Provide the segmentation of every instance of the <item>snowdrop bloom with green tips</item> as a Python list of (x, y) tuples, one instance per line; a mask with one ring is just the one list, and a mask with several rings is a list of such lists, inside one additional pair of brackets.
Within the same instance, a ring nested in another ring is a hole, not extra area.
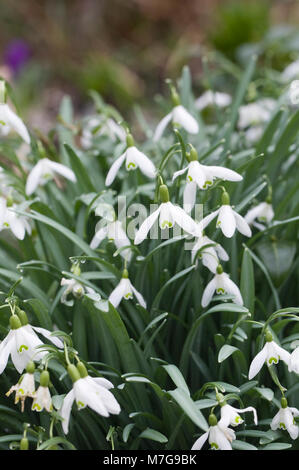
[(132, 284), (128, 277), (128, 272), (125, 268), (121, 281), (119, 283), (109, 296), (109, 300), (116, 309), (120, 303), (122, 299), (128, 300), (133, 298), (135, 296), (138, 302), (142, 307), (146, 308), (146, 303), (143, 297), (135, 288)]
[(110, 414), (119, 414), (121, 410), (119, 404), (113, 394), (109, 390), (114, 387), (112, 383), (106, 379), (98, 377), (94, 378), (88, 375), (85, 367), (82, 363), (78, 363), (77, 367), (73, 365), (68, 365), (68, 372), (73, 382), (73, 388), (65, 397), (61, 408), (59, 412), (63, 419), (62, 426), (65, 434), (68, 434), (70, 415), (73, 402), (75, 401), (79, 410), (83, 409), (87, 406), (100, 415), (108, 418)]
[[(130, 241), (122, 227), (122, 223), (117, 220), (113, 220), (115, 221), (109, 222), (104, 226), (101, 220), (96, 227), (95, 234), (90, 244), (91, 249), (96, 249), (106, 237), (110, 240), (113, 240), (115, 245), (117, 249), (127, 246), (131, 245)], [(120, 255), (128, 262), (131, 260), (132, 254), (130, 248), (120, 251)]]
[(24, 409), (25, 400), (27, 397), (31, 398), (35, 398), (35, 383), (34, 376), (35, 366), (31, 360), (26, 367), (26, 374), (22, 375), (17, 384), (11, 387), (9, 391), (6, 394), (6, 396), (10, 396), (11, 393), (15, 392), (15, 405), (21, 400), (21, 410), (23, 413)]
[(28, 220), (25, 216), (20, 215), (14, 211), (19, 209), (18, 205), (14, 204), (8, 207), (7, 202), (5, 198), (0, 197), (0, 231), (4, 229), (9, 229), (17, 239), (22, 240), (24, 239), (26, 232), (31, 235), (31, 228), (30, 224)]
[(162, 230), (166, 229), (173, 228), (175, 224), (179, 225), (184, 231), (194, 236), (199, 236), (201, 232), (200, 226), (180, 207), (171, 203), (169, 200), (169, 195), (167, 185), (161, 185), (159, 189), (160, 199), (162, 202), (158, 208), (148, 217), (144, 220), (136, 234), (134, 244), (138, 245), (146, 238), (148, 233), (158, 218), (160, 227)]
[(187, 167), (174, 173), (173, 177), (173, 181), (179, 176), (183, 174), (187, 171), (187, 181), (184, 192), (184, 210), (190, 213), (194, 206), (196, 199), (196, 194), (197, 188), (204, 190), (211, 186), (216, 178), (236, 182), (240, 181), (244, 178), (235, 171), (219, 166), (207, 166), (199, 163), (197, 151), (192, 147), (190, 152), (187, 156), (189, 163)]
[(134, 144), (134, 140), (131, 134), (127, 134), (127, 148), (125, 152), (113, 163), (106, 177), (105, 184), (106, 186), (110, 186), (113, 182), (119, 170), (125, 161), (126, 170), (129, 171), (137, 170), (138, 167), (142, 173), (149, 178), (153, 179), (156, 175), (156, 170), (155, 166), (149, 158), (145, 154), (138, 150)]
[(202, 435), (201, 437), (196, 440), (191, 449), (192, 450), (201, 450), (205, 442), (208, 440), (212, 450), (232, 450), (231, 442), (236, 439), (235, 432), (231, 429), (223, 425), (220, 419), (219, 423), (215, 415), (211, 414), (209, 417), (209, 424), (210, 426), (207, 432)]
[(258, 374), (262, 367), (266, 363), (269, 367), (273, 364), (278, 364), (280, 359), (288, 365), (290, 360), (290, 353), (282, 348), (278, 344), (274, 342), (271, 334), (267, 332), (266, 337), (266, 342), (263, 348), (255, 357), (251, 363), (249, 370), (248, 377), (250, 381), (253, 378)]
[(248, 211), (244, 218), (246, 222), (250, 225), (252, 224), (253, 225), (259, 229), (262, 230), (266, 227), (264, 225), (256, 222), (256, 218), (257, 219), (262, 222), (269, 224), (273, 218), (274, 217), (274, 213), (273, 208), (271, 203), (267, 202), (262, 202)]
[(256, 426), (258, 424), (257, 420), (257, 416), (256, 409), (253, 407), (249, 407), (242, 409), (237, 409), (226, 403), (223, 405), (221, 405), (221, 418), (220, 422), (226, 427), (230, 425), (234, 427), (239, 425), (243, 423), (245, 421), (240, 417), (240, 413), (251, 412), (253, 413), (254, 417), (254, 422)]
[(290, 437), (294, 440), (298, 438), (299, 431), (298, 427), (295, 422), (294, 417), (299, 416), (299, 409), (292, 407), (288, 407), (287, 401), (284, 397), (281, 400), (281, 407), (278, 412), (274, 417), (270, 425), (271, 429), (274, 430), (280, 429), (285, 430), (289, 433)]
[(237, 229), (240, 233), (248, 237), (251, 237), (252, 233), (250, 228), (246, 220), (235, 211), (234, 211), (230, 205), (228, 193), (224, 192), (222, 195), (222, 203), (221, 207), (217, 210), (213, 212), (203, 219), (202, 222), (204, 229), (217, 215), (216, 227), (221, 229), (222, 233), (228, 238), (232, 237)]
[(229, 257), (227, 253), (224, 249), (220, 244), (215, 242), (205, 235), (202, 234), (201, 236), (197, 238), (196, 242), (193, 247), (191, 253), (191, 262), (194, 263), (195, 258), (200, 249), (198, 256), (201, 260), (204, 266), (206, 266), (211, 272), (216, 273), (216, 270), (219, 264), (219, 259), (224, 261), (228, 261)]
[(40, 412), (44, 410), (44, 409), (50, 413), (53, 409), (52, 400), (50, 392), (48, 387), (49, 385), (49, 372), (45, 370), (40, 374), (40, 385), (37, 390), (33, 401), (31, 409), (34, 411)]
[(79, 282), (75, 279), (70, 279), (62, 278), (61, 281), (61, 286), (66, 286), (66, 287), (61, 297), (61, 303), (65, 304), (66, 305), (71, 306), (75, 303), (74, 302), (73, 300), (68, 300), (68, 297), (71, 293), (76, 299), (80, 298), (84, 295), (85, 291), (90, 294), (92, 294), (96, 291), (88, 286), (84, 286)]
[(289, 372), (294, 372), (298, 374), (299, 374), (299, 346), (295, 348), (290, 355), (288, 367)]
[(76, 182), (76, 177), (73, 171), (65, 165), (52, 161), (47, 158), (43, 158), (36, 164), (30, 172), (27, 179), (25, 191), (28, 196), (35, 192), (38, 186), (46, 184), (49, 180), (49, 179), (53, 178), (55, 174), (58, 174), (73, 182)]
[(213, 90), (207, 90), (207, 91), (203, 93), (200, 97), (195, 100), (195, 105), (196, 109), (200, 110), (200, 111), (204, 109), (209, 106), (216, 106), (220, 108), (222, 108), (226, 107), (230, 105), (232, 101), (232, 99), (230, 95), (226, 93), (216, 91), (216, 92), (211, 91)]
[(39, 346), (43, 346), (44, 344), (39, 338), (36, 333), (41, 334), (49, 340), (56, 346), (59, 348), (63, 348), (63, 343), (58, 338), (51, 336), (51, 332), (43, 328), (31, 326), (28, 322), (27, 316), (26, 318), (27, 324), (22, 324), (19, 317), (13, 314), (10, 318), (10, 325), (11, 329), (7, 336), (5, 337), (0, 346), (0, 374), (3, 372), (7, 364), (9, 355), (17, 371), (21, 374), (30, 360), (40, 360), (47, 352), (36, 349)]
[(28, 144), (30, 144), (30, 136), (27, 129), (25, 125), (21, 119), (16, 113), (12, 111), (8, 104), (6, 102), (6, 88), (4, 80), (0, 80), (0, 126), (2, 129), (2, 135), (7, 135), (11, 128), (17, 133), (18, 133), (23, 140)]
[(202, 307), (206, 307), (210, 303), (215, 292), (218, 294), (229, 294), (233, 296), (233, 302), (239, 305), (243, 305), (243, 299), (239, 289), (237, 285), (230, 279), (228, 274), (222, 271), (223, 270), (220, 264), (216, 269), (216, 273), (214, 277), (207, 285), (203, 293), (202, 299), (201, 303)]

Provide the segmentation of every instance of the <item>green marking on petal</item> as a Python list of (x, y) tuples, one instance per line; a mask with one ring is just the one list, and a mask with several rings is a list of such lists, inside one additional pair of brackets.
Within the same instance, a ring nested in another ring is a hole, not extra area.
[(21, 353), (23, 352), (23, 349), (28, 350), (28, 346), (27, 346), (23, 344), (22, 344), (19, 349), (18, 352)]
[(134, 170), (136, 169), (136, 164), (132, 162), (130, 162), (129, 164), (128, 162), (127, 169), (128, 170), (130, 171), (131, 169)]
[(193, 180), (193, 178), (189, 175), (188, 174), (187, 178), (189, 181), (190, 182), (194, 181)]
[(285, 425), (283, 422), (280, 422), (279, 425), (280, 429), (282, 429), (286, 430), (286, 426)]
[(33, 403), (32, 410), (37, 409), (37, 411), (41, 411), (42, 408), (41, 407), (38, 403), (35, 403), (34, 405)]
[(277, 364), (278, 364), (279, 361), (280, 360), (274, 357), (269, 358), (269, 361), (268, 361), (271, 366), (272, 363)]
[(18, 389), (18, 394), (24, 395), (25, 393), (23, 389), (21, 388)]
[(163, 221), (161, 225), (162, 225), (162, 229), (167, 228), (165, 227), (170, 228), (173, 226), (172, 222), (168, 221)]
[(125, 293), (124, 297), (126, 300), (134, 298), (133, 297), (133, 296), (131, 292), (130, 292), (126, 294)]
[(239, 415), (238, 414), (235, 418), (235, 423), (239, 424), (243, 422), (243, 421)]
[(77, 403), (77, 407), (80, 409), (84, 408), (85, 406), (85, 405), (82, 401), (78, 401)]
[(9, 227), (9, 223), (5, 222), (2, 224), (6, 227)]
[(218, 288), (217, 290), (216, 288), (216, 293), (219, 294), (224, 294), (225, 292), (226, 291), (222, 288)]
[(2, 120), (0, 120), (0, 124), (4, 126), (7, 124)]
[(218, 444), (217, 444), (213, 442), (211, 444), (211, 449), (218, 450), (219, 448)]

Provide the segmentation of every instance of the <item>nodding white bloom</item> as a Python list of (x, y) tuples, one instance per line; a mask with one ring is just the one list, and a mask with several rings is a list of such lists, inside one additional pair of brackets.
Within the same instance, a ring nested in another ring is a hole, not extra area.
[(18, 133), (23, 140), (28, 144), (30, 144), (30, 136), (27, 129), (25, 125), (21, 119), (9, 106), (6, 102), (6, 90), (5, 83), (2, 79), (0, 82), (0, 123), (1, 131), (2, 135), (7, 135), (11, 128)]
[(124, 142), (126, 138), (126, 134), (124, 130), (120, 125), (116, 123), (114, 119), (100, 116), (91, 118), (83, 129), (82, 134), (80, 141), (83, 148), (88, 149), (92, 147), (93, 139), (95, 137), (105, 135), (109, 136), (110, 139), (115, 142), (117, 139)]
[(73, 171), (65, 165), (52, 161), (47, 158), (42, 158), (33, 168), (30, 172), (27, 179), (25, 191), (28, 196), (35, 192), (38, 186), (46, 184), (49, 180), (54, 177), (54, 174), (58, 174), (73, 182), (76, 182), (76, 177)]
[(105, 378), (93, 378), (89, 376), (83, 363), (78, 362), (77, 366), (73, 365), (68, 365), (68, 372), (73, 382), (73, 388), (65, 397), (61, 408), (59, 412), (63, 419), (62, 426), (65, 434), (68, 433), (70, 415), (73, 402), (75, 401), (79, 411), (87, 406), (102, 416), (107, 417), (111, 414), (119, 414), (121, 410), (119, 404), (109, 389), (113, 388), (113, 384)]
[(214, 219), (218, 215), (216, 226), (220, 228), (222, 232), (227, 238), (231, 238), (234, 234), (236, 229), (242, 234), (248, 237), (251, 237), (252, 233), (250, 228), (246, 220), (235, 211), (231, 208), (230, 203), (229, 196), (227, 192), (223, 192), (222, 197), (222, 204), (220, 208), (210, 214), (202, 220), (203, 227), (205, 228), (210, 221)]
[(164, 184), (160, 186), (159, 191), (161, 203), (157, 210), (156, 210), (148, 217), (144, 220), (136, 234), (134, 244), (137, 245), (141, 243), (146, 237), (151, 228), (159, 217), (159, 226), (162, 230), (166, 229), (173, 228), (175, 224), (179, 225), (184, 231), (194, 236), (199, 236), (201, 232), (199, 225), (180, 207), (171, 203), (169, 199), (168, 187)]
[(278, 412), (274, 417), (270, 425), (271, 429), (274, 430), (280, 429), (288, 431), (289, 435), (293, 440), (298, 438), (299, 430), (293, 417), (299, 416), (299, 409), (292, 407), (288, 407), (287, 399), (283, 397), (281, 400), (281, 407)]
[(16, 212), (14, 210), (19, 208), (19, 206), (15, 204), (10, 205), (12, 206), (7, 206), (7, 202), (5, 198), (0, 197), (0, 231), (4, 229), (10, 229), (14, 236), (20, 240), (24, 239), (26, 232), (31, 235), (31, 228), (30, 224), (28, 220), (25, 216), (20, 215)]
[(251, 363), (249, 370), (248, 376), (249, 380), (255, 377), (259, 372), (264, 364), (267, 363), (268, 367), (274, 364), (278, 364), (279, 360), (283, 360), (288, 366), (290, 358), (290, 353), (285, 350), (272, 340), (273, 338), (270, 332), (266, 332), (266, 340), (265, 344), (263, 348), (255, 357)]
[(243, 423), (245, 421), (240, 417), (240, 413), (251, 412), (253, 413), (254, 417), (254, 422), (256, 426), (258, 424), (257, 417), (256, 409), (253, 407), (248, 407), (243, 409), (239, 409), (235, 408), (228, 404), (224, 401), (224, 403), (220, 403), (221, 407), (221, 420), (220, 422), (226, 427), (230, 425), (234, 427), (235, 427)]
[(238, 125), (239, 129), (244, 129), (250, 126), (256, 126), (266, 122), (270, 119), (272, 112), (276, 105), (276, 101), (270, 98), (266, 98), (243, 106), (240, 106), (239, 111), (239, 116)]
[(299, 346), (295, 348), (290, 355), (288, 367), (289, 372), (294, 372), (298, 374), (299, 374)]
[(255, 221), (257, 219), (262, 222), (269, 224), (273, 218), (274, 217), (274, 213), (273, 208), (271, 203), (267, 202), (262, 202), (248, 211), (244, 218), (249, 225), (251, 224), (255, 226), (261, 230), (262, 230), (266, 227), (262, 224), (260, 224)]
[(50, 392), (48, 387), (50, 379), (48, 371), (44, 370), (40, 375), (40, 385), (37, 390), (33, 401), (31, 409), (34, 411), (40, 412), (44, 409), (50, 413), (53, 409), (52, 400)]
[(134, 294), (138, 302), (142, 307), (146, 308), (146, 303), (143, 297), (135, 288), (130, 281), (128, 277), (128, 271), (125, 269), (123, 272), (121, 281), (119, 283), (109, 296), (109, 300), (116, 309), (120, 303), (122, 299), (128, 300), (133, 298)]
[(10, 355), (11, 355), (11, 359), (16, 369), (19, 373), (22, 373), (29, 361), (40, 360), (47, 352), (35, 348), (44, 345), (35, 332), (40, 333), (59, 348), (63, 348), (63, 344), (61, 340), (51, 335), (51, 332), (43, 328), (30, 326), (25, 312), (19, 311), (18, 315), (12, 315), (10, 318), (10, 324), (11, 330), (2, 342), (0, 346), (0, 375), (6, 367)]
[(240, 181), (244, 178), (235, 171), (223, 167), (215, 166), (207, 166), (199, 163), (197, 151), (192, 146), (190, 153), (186, 155), (190, 162), (187, 167), (174, 173), (173, 177), (173, 181), (179, 176), (183, 174), (187, 171), (187, 183), (184, 192), (184, 209), (190, 213), (194, 206), (196, 198), (196, 192), (197, 188), (204, 190), (211, 186), (216, 178), (231, 181)]
[(142, 173), (149, 178), (154, 178), (156, 175), (156, 170), (155, 166), (149, 158), (145, 154), (138, 150), (134, 144), (134, 140), (131, 134), (127, 134), (127, 148), (125, 152), (113, 163), (107, 175), (105, 182), (105, 186), (110, 186), (114, 180), (121, 166), (125, 161), (126, 170), (129, 171), (136, 170), (138, 167)]
[(71, 293), (76, 299), (80, 298), (84, 295), (85, 291), (90, 294), (91, 292), (91, 294), (95, 293), (94, 289), (90, 288), (89, 286), (85, 286), (79, 282), (75, 279), (70, 279), (62, 278), (61, 281), (61, 286), (67, 286), (63, 293), (61, 297), (61, 303), (65, 304), (66, 305), (71, 306), (74, 304), (74, 300), (68, 300), (67, 296), (68, 297)]
[(10, 396), (11, 393), (15, 392), (15, 405), (21, 400), (21, 410), (23, 413), (25, 401), (27, 397), (34, 398), (35, 396), (35, 382), (34, 377), (35, 365), (31, 360), (26, 367), (26, 374), (22, 375), (17, 384), (11, 387), (9, 391), (6, 394), (6, 396)]
[[(115, 245), (117, 249), (127, 246), (131, 245), (130, 241), (122, 227), (122, 223), (118, 220), (114, 220), (113, 222), (108, 222), (104, 227), (102, 221), (98, 223), (95, 230), (95, 234), (90, 244), (91, 249), (96, 249), (106, 237), (110, 240), (113, 240)], [(130, 247), (121, 251), (120, 254), (128, 263), (131, 260), (132, 254)]]
[(196, 99), (195, 103), (195, 107), (199, 110), (203, 110), (205, 108), (209, 106), (216, 106), (220, 108), (222, 108), (226, 107), (230, 105), (232, 101), (232, 99), (230, 95), (226, 93), (218, 92), (219, 91), (214, 92), (211, 90), (207, 90), (207, 91), (203, 93), (200, 97)]
[(201, 234), (197, 239), (192, 249), (191, 254), (191, 262), (194, 263), (194, 259), (200, 249), (198, 256), (202, 261), (203, 265), (207, 267), (211, 272), (216, 273), (216, 270), (219, 264), (219, 259), (224, 261), (228, 261), (229, 257), (227, 253), (224, 249), (220, 244), (215, 242), (205, 235)]
[(210, 426), (207, 432), (202, 435), (192, 446), (191, 450), (201, 450), (207, 438), (212, 450), (232, 450), (231, 442), (236, 439), (235, 432), (231, 429), (223, 425), (221, 419), (218, 423), (216, 416), (212, 413), (209, 417), (209, 424)]
[(202, 307), (206, 307), (210, 303), (214, 293), (219, 294), (229, 294), (233, 296), (233, 302), (239, 305), (243, 305), (243, 301), (242, 296), (238, 287), (229, 277), (227, 273), (223, 272), (222, 266), (218, 265), (215, 276), (208, 284), (204, 290), (201, 303)]
[(299, 60), (296, 60), (290, 64), (282, 71), (281, 76), (281, 77), (284, 82), (288, 82), (294, 79), (299, 78)]
[(179, 97), (174, 87), (171, 87), (171, 95), (173, 106), (174, 106), (170, 113), (165, 116), (160, 122), (157, 127), (154, 134), (153, 139), (155, 142), (159, 141), (163, 134), (168, 124), (172, 121), (173, 125), (177, 124), (184, 128), (188, 133), (193, 134), (197, 134), (199, 131), (199, 127), (198, 123), (194, 117), (181, 105)]

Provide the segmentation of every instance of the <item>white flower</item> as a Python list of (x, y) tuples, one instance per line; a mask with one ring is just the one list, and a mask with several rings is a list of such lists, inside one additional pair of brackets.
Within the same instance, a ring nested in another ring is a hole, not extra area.
[(270, 98), (266, 98), (257, 101), (253, 103), (250, 103), (246, 105), (240, 106), (239, 111), (239, 115), (238, 126), (240, 129), (244, 129), (250, 126), (255, 126), (266, 122), (270, 119), (272, 111), (276, 105), (276, 101)]
[(271, 204), (267, 202), (261, 202), (256, 206), (248, 211), (244, 218), (249, 225), (252, 224), (261, 230), (262, 230), (266, 227), (262, 224), (256, 223), (255, 220), (257, 219), (262, 222), (266, 222), (268, 225), (274, 217), (274, 213), (273, 209), (272, 204)]
[(202, 307), (206, 307), (210, 303), (215, 291), (218, 294), (229, 294), (233, 296), (233, 302), (239, 305), (243, 305), (243, 300), (239, 289), (237, 285), (230, 279), (228, 274), (223, 271), (221, 266), (218, 266), (214, 277), (208, 284), (204, 290), (201, 303)]
[(228, 197), (227, 193), (223, 193), (222, 198), (222, 204), (220, 208), (210, 214), (202, 220), (203, 227), (205, 228), (210, 221), (214, 219), (218, 215), (216, 226), (220, 228), (222, 232), (226, 237), (231, 238), (234, 234), (236, 229), (242, 234), (248, 237), (251, 237), (252, 233), (250, 228), (246, 220), (235, 211), (232, 208), (229, 203), (229, 199), (225, 199)]
[(232, 100), (231, 96), (229, 94), (220, 92), (214, 92), (210, 90), (205, 91), (200, 97), (196, 99), (195, 103), (195, 107), (200, 110), (202, 110), (207, 107), (211, 105), (215, 105), (220, 108), (228, 106), (231, 104)]
[(75, 401), (79, 411), (87, 406), (102, 416), (107, 417), (111, 414), (119, 414), (121, 410), (117, 401), (109, 389), (113, 388), (113, 384), (105, 378), (93, 378), (88, 375), (85, 368), (82, 363), (78, 363), (77, 366), (72, 365), (68, 367), (68, 371), (73, 381), (73, 388), (65, 397), (59, 413), (63, 419), (62, 426), (66, 435), (68, 431), (70, 415), (73, 402)]
[(195, 134), (199, 133), (199, 126), (196, 120), (183, 106), (179, 104), (173, 108), (171, 112), (164, 117), (160, 122), (157, 127), (154, 134), (153, 139), (155, 142), (159, 141), (167, 126), (171, 121), (175, 124), (178, 124), (184, 128), (188, 133)]
[(221, 421), (220, 421), (224, 426), (228, 426), (230, 425), (234, 427), (239, 425), (243, 423), (244, 420), (240, 417), (239, 413), (252, 412), (253, 412), (255, 425), (257, 425), (257, 415), (256, 411), (254, 407), (249, 407), (242, 409), (237, 409), (226, 403), (221, 407)]
[(23, 122), (10, 108), (7, 103), (0, 103), (0, 125), (2, 129), (2, 133), (6, 134), (9, 132), (10, 128), (14, 129), (27, 144), (30, 144), (30, 136), (26, 127)]
[(174, 173), (173, 177), (173, 181), (179, 176), (187, 171), (187, 183), (184, 192), (184, 209), (188, 212), (190, 212), (194, 206), (196, 198), (196, 192), (197, 188), (204, 190), (211, 186), (216, 178), (231, 181), (240, 181), (244, 178), (235, 171), (223, 167), (215, 166), (208, 166), (200, 164), (197, 160), (198, 156), (195, 149), (191, 149), (190, 156), (191, 160), (187, 167)]
[(191, 450), (201, 450), (202, 447), (207, 440), (207, 438), (212, 450), (232, 450), (231, 442), (236, 439), (235, 432), (231, 429), (223, 425), (222, 420), (218, 422), (216, 416), (210, 414), (209, 421), (210, 426), (207, 432), (202, 435), (192, 446)]
[(128, 278), (128, 274), (127, 270), (124, 270), (122, 279), (116, 287), (109, 296), (109, 300), (114, 307), (117, 308), (122, 299), (128, 300), (133, 298), (134, 294), (138, 302), (142, 307), (146, 308), (146, 303), (143, 297), (134, 287)]
[(141, 243), (146, 237), (151, 228), (159, 217), (159, 226), (162, 230), (168, 228), (173, 228), (175, 224), (179, 225), (186, 232), (194, 236), (199, 236), (201, 233), (199, 225), (180, 207), (171, 203), (169, 200), (168, 190), (166, 185), (161, 185), (159, 191), (162, 202), (158, 208), (148, 217), (144, 220), (135, 236), (134, 244), (136, 245)]
[(268, 339), (268, 341), (266, 336), (266, 342), (263, 348), (255, 357), (251, 363), (249, 370), (248, 376), (249, 380), (255, 377), (259, 372), (264, 364), (265, 362), (270, 367), (273, 363), (278, 365), (279, 360), (284, 361), (288, 366), (290, 358), (290, 353), (285, 350), (273, 341), (271, 334)]
[(35, 368), (34, 364), (31, 360), (26, 367), (26, 373), (21, 377), (16, 385), (12, 386), (6, 394), (8, 397), (11, 393), (15, 392), (15, 405), (21, 400), (21, 410), (23, 413), (24, 409), (25, 400), (27, 397), (34, 398), (35, 396), (35, 389), (34, 372)]
[(289, 361), (288, 368), (289, 372), (293, 372), (292, 371), (298, 374), (299, 374), (299, 346), (293, 350), (290, 356)]
[(76, 177), (73, 171), (69, 168), (62, 164), (52, 161), (47, 158), (43, 158), (36, 164), (30, 172), (27, 179), (26, 186), (25, 190), (27, 195), (30, 195), (35, 192), (35, 191), (39, 185), (44, 185), (49, 179), (53, 177), (55, 173), (59, 174), (73, 182), (76, 182)]
[(13, 315), (10, 319), (11, 330), (2, 342), (0, 346), (0, 375), (6, 367), (10, 355), (13, 363), (18, 372), (22, 374), (22, 372), (30, 360), (40, 360), (47, 352), (36, 349), (38, 346), (42, 346), (44, 343), (40, 340), (35, 332), (42, 334), (44, 336), (59, 348), (63, 348), (63, 343), (58, 338), (51, 336), (51, 332), (43, 328), (38, 327), (34, 327), (29, 324), (22, 325), (18, 315)]
[(105, 182), (105, 186), (110, 186), (114, 180), (120, 168), (125, 161), (126, 170), (128, 171), (136, 170), (138, 167), (144, 175), (150, 178), (154, 178), (156, 175), (156, 169), (154, 165), (150, 159), (143, 153), (136, 148), (132, 135), (128, 133), (127, 138), (127, 148), (125, 152), (113, 163), (107, 175)]
[(126, 134), (124, 130), (120, 125), (116, 123), (114, 119), (110, 118), (102, 117), (98, 116), (90, 119), (85, 127), (84, 127), (81, 138), (81, 144), (83, 148), (88, 149), (92, 146), (93, 140), (95, 136), (107, 135), (112, 141), (116, 141), (118, 139), (121, 141), (125, 141), (126, 137)]
[(67, 298), (69, 294), (73, 294), (75, 298), (81, 298), (84, 294), (86, 289), (87, 293), (95, 293), (94, 289), (93, 289), (88, 286), (84, 286), (75, 279), (70, 279), (62, 278), (61, 281), (61, 286), (67, 286), (63, 293), (61, 297), (61, 302), (66, 305), (71, 306), (74, 304), (74, 300), (68, 300)]
[(25, 216), (20, 215), (13, 210), (18, 210), (18, 206), (15, 204), (9, 207), (6, 206), (6, 199), (1, 197), (0, 198), (0, 231), (4, 229), (10, 229), (16, 238), (23, 240), (25, 236), (25, 233), (31, 234), (31, 227), (29, 222)]
[(299, 60), (296, 60), (290, 64), (282, 71), (281, 76), (281, 77), (284, 82), (288, 82), (296, 78), (299, 78)]
[[(203, 265), (207, 267), (211, 272), (215, 273), (217, 268), (219, 264), (219, 258), (224, 261), (227, 261), (229, 258), (228, 254), (220, 244), (215, 242), (206, 236), (202, 234), (197, 240), (192, 249), (191, 254), (191, 262), (194, 263), (195, 256), (199, 250), (201, 250), (198, 256), (202, 261)], [(208, 246), (212, 244), (214, 246)]]
[(287, 402), (285, 398), (282, 398), (282, 404), (284, 400), (285, 402), (278, 412), (274, 417), (271, 422), (270, 426), (272, 430), (277, 430), (278, 428), (283, 430), (287, 430), (289, 434), (292, 439), (297, 439), (299, 432), (298, 427), (295, 423), (294, 417), (299, 416), (299, 411), (297, 408), (289, 407), (287, 406)]
[[(91, 249), (96, 249), (105, 238), (108, 238), (109, 240), (113, 240), (117, 249), (127, 246), (131, 244), (126, 234), (126, 233), (122, 227), (122, 222), (115, 220), (117, 221), (109, 222), (104, 226), (102, 225), (101, 221), (97, 224), (95, 234), (90, 244)], [(132, 254), (129, 248), (121, 251), (120, 254), (123, 258), (129, 262), (131, 259)]]
[(32, 408), (30, 408), (34, 411), (40, 412), (44, 409), (49, 412), (51, 412), (53, 408), (51, 396), (48, 386), (49, 386), (50, 378), (49, 373), (47, 370), (43, 370), (40, 375), (40, 385), (37, 390), (32, 404)]

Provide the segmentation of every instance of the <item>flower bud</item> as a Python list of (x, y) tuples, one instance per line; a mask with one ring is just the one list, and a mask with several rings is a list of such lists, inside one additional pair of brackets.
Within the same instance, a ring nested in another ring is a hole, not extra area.
[(22, 325), (20, 320), (18, 316), (14, 314), (14, 315), (11, 316), (9, 321), (11, 329), (17, 329), (21, 327)]
[(29, 448), (29, 442), (27, 438), (23, 437), (20, 442), (20, 450), (28, 450)]
[(167, 186), (164, 184), (159, 187), (159, 196), (162, 203), (170, 202), (169, 201), (169, 194)]

